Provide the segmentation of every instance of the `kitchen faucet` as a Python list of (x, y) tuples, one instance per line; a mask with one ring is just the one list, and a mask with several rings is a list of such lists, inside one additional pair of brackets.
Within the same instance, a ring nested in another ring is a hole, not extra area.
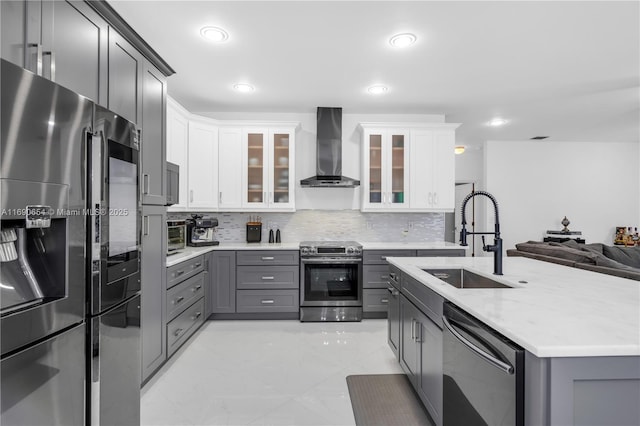
[[(463, 199), (461, 212), (462, 214), (462, 229), (460, 233), (460, 240), (461, 246), (468, 246), (467, 241), (467, 235), (471, 235), (482, 234), (483, 250), (487, 252), (493, 252), (494, 256), (494, 275), (503, 275), (502, 270), (502, 240), (500, 236), (500, 230), (498, 206), (494, 196), (485, 191), (474, 191), (469, 194)], [(466, 219), (465, 212), (467, 202), (472, 198), (479, 195), (487, 196), (493, 203), (495, 211), (495, 228), (494, 232), (468, 232), (466, 229)], [(484, 234), (494, 234), (494, 245), (486, 245)]]

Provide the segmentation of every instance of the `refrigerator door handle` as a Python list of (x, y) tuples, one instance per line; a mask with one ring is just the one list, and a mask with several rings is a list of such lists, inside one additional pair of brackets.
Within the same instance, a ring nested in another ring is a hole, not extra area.
[(102, 166), (103, 134), (94, 134), (91, 138), (90, 160), (91, 170), (89, 175), (91, 192), (90, 203), (90, 238), (91, 242), (90, 247), (91, 252), (90, 256), (91, 262), (91, 280), (93, 299), (91, 301), (92, 307), (100, 307), (101, 259), (101, 227), (102, 201), (103, 179)]
[(91, 425), (100, 425), (100, 357), (100, 320), (96, 318), (91, 321), (91, 327), (92, 331), (90, 335), (92, 341), (91, 346), (91, 352), (87, 355), (91, 357), (91, 375), (90, 379), (91, 393), (91, 400), (89, 401), (91, 409)]

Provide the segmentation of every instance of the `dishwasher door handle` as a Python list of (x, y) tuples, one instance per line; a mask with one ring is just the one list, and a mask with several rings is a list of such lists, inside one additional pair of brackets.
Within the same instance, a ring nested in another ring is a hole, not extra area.
[(492, 355), (484, 351), (480, 348), (475, 345), (463, 336), (457, 331), (453, 325), (446, 316), (443, 316), (442, 319), (445, 326), (458, 340), (475, 353), (489, 363), (508, 374), (514, 374), (514, 367), (496, 358)]

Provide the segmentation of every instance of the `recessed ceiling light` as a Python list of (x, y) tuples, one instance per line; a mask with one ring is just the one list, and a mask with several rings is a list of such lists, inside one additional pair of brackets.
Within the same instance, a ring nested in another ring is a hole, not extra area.
[(493, 118), (488, 124), (493, 127), (498, 127), (506, 124), (507, 122), (508, 121), (502, 118)]
[(219, 43), (226, 42), (229, 38), (229, 34), (223, 29), (218, 27), (209, 26), (203, 27), (200, 31), (201, 36), (206, 39), (213, 42)]
[(393, 35), (389, 40), (391, 46), (399, 48), (403, 48), (414, 44), (417, 38), (414, 34), (408, 33), (404, 33), (400, 34)]
[(465, 151), (465, 146), (459, 145), (454, 147), (454, 153), (458, 155), (463, 154)]
[(234, 90), (235, 90), (239, 92), (246, 93), (252, 92), (256, 89), (250, 84), (246, 83), (238, 83), (233, 86)]
[(370, 94), (372, 94), (377, 95), (382, 94), (388, 91), (388, 89), (386, 86), (382, 85), (374, 85), (372, 86), (371, 86), (367, 89)]

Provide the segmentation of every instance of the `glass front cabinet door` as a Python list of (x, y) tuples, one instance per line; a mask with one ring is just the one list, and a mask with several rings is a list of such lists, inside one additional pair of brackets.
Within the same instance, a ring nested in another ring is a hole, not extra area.
[(295, 168), (294, 161), (295, 157), (294, 146), (294, 128), (266, 128), (256, 129), (245, 129), (243, 133), (243, 141), (244, 149), (243, 160), (245, 172), (243, 182), (243, 206), (248, 208), (265, 209), (291, 210), (295, 208), (294, 196)]
[(362, 186), (363, 197), (362, 210), (395, 209), (408, 209), (409, 157), (409, 132), (401, 129), (384, 129), (364, 128), (363, 188)]

